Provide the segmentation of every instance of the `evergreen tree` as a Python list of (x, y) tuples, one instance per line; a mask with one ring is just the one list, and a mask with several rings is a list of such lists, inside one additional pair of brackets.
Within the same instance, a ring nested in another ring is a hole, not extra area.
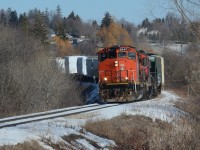
[(76, 18), (74, 12), (73, 11), (68, 15), (67, 20), (75, 20)]
[(82, 22), (80, 17), (78, 16), (80, 15), (76, 15), (75, 20), (78, 22)]
[(30, 27), (27, 14), (25, 13), (19, 15), (18, 23), (19, 27), (23, 29), (24, 31), (28, 32)]
[(148, 19), (147, 17), (144, 21), (143, 19), (142, 26), (143, 28), (147, 28), (149, 31), (151, 27), (151, 24)]
[(6, 18), (5, 11), (2, 9), (0, 12), (0, 24), (2, 25), (6, 25)]
[(9, 25), (12, 26), (17, 26), (18, 24), (18, 19), (17, 12), (15, 11), (11, 11), (10, 14), (9, 21)]
[(56, 10), (56, 14), (54, 14), (52, 21), (52, 25), (54, 30), (56, 34), (57, 35), (63, 39), (67, 38), (66, 37), (66, 32), (64, 26), (62, 17), (61, 10), (60, 6), (58, 5)]
[(94, 26), (98, 26), (97, 21), (95, 20), (93, 21), (92, 22), (93, 27)]
[(5, 14), (6, 16), (6, 25), (9, 25), (10, 15), (12, 11), (13, 10), (9, 7), (6, 12)]
[(57, 17), (62, 18), (61, 12), (62, 14), (61, 9), (60, 5), (57, 5), (56, 12)]
[(106, 12), (104, 18), (102, 19), (101, 28), (104, 27), (109, 27), (109, 26), (113, 21), (113, 20), (110, 14), (108, 13), (110, 12)]
[(82, 22), (81, 18), (77, 15), (75, 17), (75, 13), (72, 11), (69, 15), (64, 22), (64, 26), (68, 33), (73, 36), (75, 37), (79, 37), (81, 33), (82, 23)]
[(45, 23), (44, 17), (42, 12), (35, 10), (34, 22), (30, 30), (31, 30), (31, 33), (37, 37), (41, 39), (42, 42), (45, 42), (47, 39), (48, 29), (46, 24)]
[(45, 20), (44, 20), (42, 15), (40, 14), (39, 13), (37, 17), (36, 15), (35, 21), (35, 25), (34, 28), (36, 32), (36, 36), (37, 35), (41, 37), (42, 41), (45, 41), (47, 38), (47, 34), (48, 32), (47, 27), (45, 23)]
[(46, 25), (50, 26), (50, 21), (48, 9), (46, 9), (44, 13), (44, 20)]
[(162, 19), (162, 23), (165, 23), (165, 19), (163, 17)]

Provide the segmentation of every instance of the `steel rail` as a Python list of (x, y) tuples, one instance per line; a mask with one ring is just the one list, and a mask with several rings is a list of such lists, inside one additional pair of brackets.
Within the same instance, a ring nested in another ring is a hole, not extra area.
[[(96, 104), (92, 105), (88, 105), (88, 108), (87, 105), (84, 107), (79, 107), (69, 110), (69, 109), (65, 111), (64, 110), (62, 111), (53, 113), (47, 112), (48, 114), (46, 115), (44, 111), (40, 116), (38, 112), (36, 117), (33, 113), (33, 115), (29, 115), (27, 118), (28, 115), (19, 117), (18, 119), (13, 119), (12, 121), (8, 119), (8, 121), (4, 121), (3, 123), (0, 123), (0, 129), (2, 128), (15, 126), (17, 125), (29, 123), (33, 122), (46, 120), (51, 119), (57, 118), (60, 117), (68, 116), (83, 113), (88, 112), (105, 108), (116, 106), (120, 105), (118, 104), (107, 104), (101, 105)], [(7, 118), (3, 119), (6, 120), (6, 119)]]
[(42, 116), (48, 115), (52, 114), (59, 113), (67, 111), (74, 110), (82, 108), (86, 108), (96, 106), (98, 106), (98, 104), (92, 104), (90, 105), (79, 106), (73, 107), (65, 108), (53, 110), (48, 111), (44, 112), (35, 113), (26, 115), (16, 116), (5, 118), (0, 119), (0, 124), (6, 122), (13, 121), (21, 119), (25, 119), (29, 118), (33, 117), (31, 118)]

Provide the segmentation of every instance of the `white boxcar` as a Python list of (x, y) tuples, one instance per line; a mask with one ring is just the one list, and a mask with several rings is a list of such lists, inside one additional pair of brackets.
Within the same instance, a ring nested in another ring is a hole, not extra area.
[(77, 66), (77, 62), (78, 58), (84, 57), (86, 56), (66, 56), (65, 59), (65, 65), (66, 73), (69, 74), (77, 74), (78, 72)]
[(87, 70), (88, 76), (95, 77), (93, 76), (98, 77), (98, 58), (96, 57), (88, 57), (87, 60), (86, 64), (87, 66)]
[(81, 75), (89, 77), (98, 77), (98, 58), (95, 56), (66, 56), (65, 59), (65, 69), (67, 74), (74, 74)]
[(77, 68), (78, 74), (83, 75), (87, 75), (87, 70), (86, 61), (87, 57), (79, 57), (77, 60)]
[(86, 57), (82, 57), (78, 58), (77, 65), (78, 70), (78, 74), (83, 75), (90, 77), (98, 77), (98, 58), (95, 56), (88, 56)]

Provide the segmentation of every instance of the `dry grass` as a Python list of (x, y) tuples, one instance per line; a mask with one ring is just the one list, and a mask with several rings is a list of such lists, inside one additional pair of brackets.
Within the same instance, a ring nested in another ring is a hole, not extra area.
[(63, 136), (62, 138), (64, 138), (62, 139), (73, 145), (76, 147), (76, 142), (74, 142), (78, 139), (84, 139), (90, 144), (96, 148), (99, 149), (101, 148), (97, 143), (91, 140), (86, 138), (83, 136), (79, 134), (80, 135), (75, 134), (71, 134), (67, 136)]
[(180, 101), (176, 102), (176, 107), (190, 114), (190, 119), (194, 120), (192, 121), (200, 122), (200, 103), (199, 99), (194, 98), (191, 98), (187, 99), (183, 100), (185, 101), (179, 102)]
[(89, 131), (93, 133), (106, 138), (111, 139), (115, 141), (117, 145), (117, 149), (123, 150), (130, 149), (146, 149), (144, 150), (151, 149), (183, 149), (187, 150), (192, 149), (190, 150), (198, 149), (199, 147), (197, 136), (195, 132), (198, 126), (192, 126), (189, 122), (185, 121), (183, 125), (182, 122), (179, 127), (175, 127), (168, 123), (164, 122), (160, 120), (156, 120), (154, 121), (150, 118), (142, 116), (135, 116), (123, 115), (118, 117), (117, 117), (110, 120), (106, 120), (94, 122), (87, 122), (84, 128)]
[(62, 141), (56, 142), (49, 137), (50, 138), (44, 137), (42, 137), (41, 140), (46, 145), (52, 148), (52, 149), (59, 150), (67, 150), (65, 149), (70, 150), (74, 150), (75, 148), (71, 145), (67, 143)]
[(20, 144), (19, 144), (12, 146), (7, 145), (5, 146), (0, 147), (0, 150), (46, 150), (44, 148), (40, 146), (38, 142), (34, 141), (30, 141), (32, 142), (27, 142)]
[[(196, 96), (194, 94), (188, 95), (186, 90), (183, 90), (183, 88), (181, 88), (174, 90), (174, 89), (172, 90), (176, 92), (175, 93), (181, 97), (182, 97), (183, 102), (182, 100), (182, 102), (178, 101), (176, 104), (176, 107), (190, 114), (192, 118), (194, 118), (198, 120), (199, 122), (200, 120), (199, 121), (200, 117), (200, 102), (198, 97), (194, 97)], [(184, 93), (186, 94), (183, 94)]]

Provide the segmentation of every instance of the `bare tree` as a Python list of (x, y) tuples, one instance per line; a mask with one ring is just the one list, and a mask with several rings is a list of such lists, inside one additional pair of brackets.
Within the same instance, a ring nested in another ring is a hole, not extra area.
[(199, 28), (200, 21), (200, 17), (199, 19), (200, 13), (200, 1), (198, 0), (172, 0), (176, 9), (182, 18), (186, 23), (189, 29), (193, 35), (192, 40), (191, 38), (191, 43), (188, 48), (184, 57), (183, 56), (184, 60), (185, 65), (184, 65), (187, 71), (184, 74), (186, 79), (188, 83), (188, 87), (189, 91), (191, 91), (198, 97), (200, 97), (200, 66), (200, 58), (199, 60), (200, 53), (199, 49), (200, 49), (199, 45), (200, 41), (200, 26)]
[(195, 22), (199, 22), (200, 20), (200, 1), (198, 0), (172, 0), (177, 10), (180, 14), (186, 21), (190, 26), (191, 28), (191, 30), (196, 37), (197, 38), (199, 39), (200, 37), (200, 28), (198, 24), (195, 24)]
[(72, 79), (68, 77), (60, 71), (58, 69), (51, 55), (49, 50), (51, 47), (42, 44), (41, 42), (23, 34), (22, 32), (10, 28), (0, 27), (0, 68), (1, 66), (0, 77), (0, 117), (30, 113), (34, 112), (43, 111), (55, 108), (58, 108), (81, 104), (78, 92), (75, 90), (76, 86)]

